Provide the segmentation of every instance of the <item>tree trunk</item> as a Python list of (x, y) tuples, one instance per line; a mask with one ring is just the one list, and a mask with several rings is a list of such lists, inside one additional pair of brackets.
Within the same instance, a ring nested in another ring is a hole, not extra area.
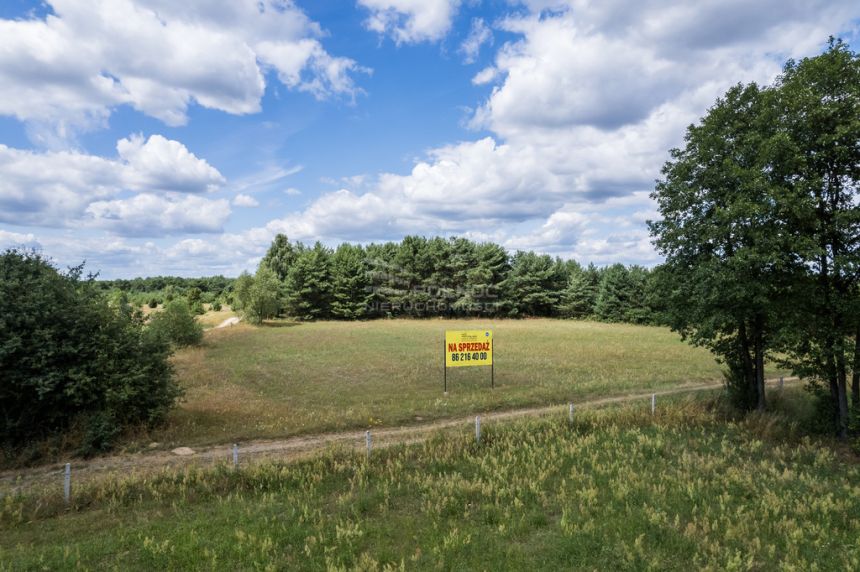
[(855, 409), (860, 410), (860, 323), (858, 323), (857, 330), (855, 334), (855, 342), (854, 355), (852, 369), (852, 404)]
[(845, 440), (848, 436), (849, 426), (849, 416), (847, 392), (847, 373), (845, 355), (845, 349), (842, 343), (836, 346), (837, 353), (836, 357), (837, 373), (838, 404), (839, 420), (839, 437)]
[(761, 320), (757, 318), (757, 330), (755, 336), (755, 383), (757, 399), (757, 410), (764, 411), (766, 407), (764, 369), (764, 350), (763, 337), (761, 325)]
[[(745, 323), (741, 321), (739, 327), (739, 335), (741, 347), (742, 359), (742, 365), (745, 379), (750, 391), (750, 395), (757, 395), (757, 384), (754, 361), (750, 356), (750, 342)], [(746, 406), (751, 407), (752, 403), (747, 403)]]

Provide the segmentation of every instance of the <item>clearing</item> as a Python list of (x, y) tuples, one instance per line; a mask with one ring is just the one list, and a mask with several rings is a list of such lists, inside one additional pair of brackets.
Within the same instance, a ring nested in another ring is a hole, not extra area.
[[(707, 351), (690, 347), (666, 328), (544, 319), (527, 320), (396, 320), (363, 322), (271, 323), (259, 328), (244, 324), (207, 331), (203, 346), (180, 351), (173, 360), (186, 395), (165, 428), (140, 437), (131, 449), (147, 447), (153, 441), (163, 448), (206, 445), (367, 428), (400, 426), (482, 412), (546, 405), (722, 381), (721, 369)], [(495, 389), (490, 389), (490, 368), (457, 368), (448, 370), (449, 394), (443, 395), (442, 338), (445, 329), (494, 329)]]

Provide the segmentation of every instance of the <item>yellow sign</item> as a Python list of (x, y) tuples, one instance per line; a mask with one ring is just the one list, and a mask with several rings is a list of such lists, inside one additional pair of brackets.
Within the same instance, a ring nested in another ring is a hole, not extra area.
[(493, 365), (493, 349), (492, 330), (470, 330), (468, 331), (445, 331), (445, 367), (482, 366)]

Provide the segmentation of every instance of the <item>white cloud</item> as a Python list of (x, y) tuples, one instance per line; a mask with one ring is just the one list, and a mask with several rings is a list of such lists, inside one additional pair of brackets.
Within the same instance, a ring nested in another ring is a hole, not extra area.
[(128, 165), (127, 187), (135, 190), (167, 191), (196, 193), (215, 190), (226, 182), (223, 176), (213, 167), (205, 161), (198, 158), (181, 143), (156, 134), (145, 141), (141, 135), (134, 135), (129, 138), (118, 140), (117, 149), (120, 158)]
[(473, 118), (476, 126), (490, 130), (491, 136), (430, 150), (407, 174), (383, 173), (361, 191), (343, 190), (322, 195), (302, 212), (271, 222), (267, 227), (301, 239), (356, 240), (396, 239), (407, 233), (480, 235), (492, 237), (510, 248), (528, 248), (598, 262), (654, 263), (657, 259), (643, 221), (657, 216), (648, 195), (670, 148), (681, 143), (685, 127), (705, 113), (716, 97), (737, 81), (771, 82), (786, 58), (816, 53), (829, 34), (844, 28), (860, 11), (852, 2), (792, 2), (787, 10), (741, 2), (706, 2), (694, 9), (662, 1), (620, 1), (596, 3), (576, 0), (572, 2), (527, 2), (528, 11), (502, 20), (501, 28), (520, 37), (499, 48), (494, 64), (474, 77), (474, 83), (499, 82)]
[(0, 52), (0, 113), (28, 122), (31, 135), (45, 144), (74, 135), (74, 129), (103, 126), (114, 107), (127, 104), (172, 126), (187, 122), (186, 110), (192, 102), (236, 115), (259, 112), (266, 70), (272, 69), (284, 85), (322, 97), (332, 94), (354, 95), (357, 90), (349, 74), (360, 69), (354, 61), (329, 55), (319, 41), (323, 31), (289, 0), (246, 0), (221, 3), (202, 1), (176, 2), (169, 0), (48, 0), (53, 13), (41, 19), (0, 20), (3, 48)]
[(124, 236), (142, 236), (153, 237), (168, 234), (203, 233), (220, 233), (231, 211), (227, 199), (211, 200), (196, 196), (163, 196), (147, 193), (141, 193), (130, 198), (107, 201), (97, 201), (90, 204), (85, 211), (90, 218), (93, 226), (107, 229)]
[(493, 40), (492, 31), (481, 18), (473, 18), (470, 31), (467, 37), (462, 43), (460, 47), (460, 51), (464, 56), (464, 63), (470, 64), (474, 62), (477, 58), (483, 45), (488, 44), (492, 44)]
[(439, 40), (447, 34), (451, 27), (453, 19), (460, 5), (460, 0), (358, 0), (358, 4), (370, 11), (370, 15), (365, 22), (367, 28), (380, 34), (391, 36), (397, 44)]
[[(123, 192), (163, 193), (169, 195), (210, 192), (225, 182), (223, 176), (204, 160), (198, 158), (180, 143), (154, 134), (146, 142), (140, 135), (120, 140), (117, 145), (118, 158), (105, 158), (72, 151), (40, 152), (10, 148), (0, 144), (0, 222), (40, 226), (68, 226), (80, 223), (88, 206), (95, 202), (113, 199)], [(124, 209), (101, 209), (101, 213), (123, 213)]]
[(41, 247), (34, 234), (30, 233), (25, 234), (7, 231), (0, 229), (0, 251), (12, 248), (21, 248), (28, 249)]
[(255, 207), (259, 206), (259, 202), (252, 196), (240, 193), (233, 198), (232, 203), (234, 206), (241, 207)]

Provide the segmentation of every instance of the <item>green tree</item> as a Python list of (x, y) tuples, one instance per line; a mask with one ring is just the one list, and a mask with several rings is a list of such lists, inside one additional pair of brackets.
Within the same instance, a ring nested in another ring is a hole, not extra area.
[(286, 235), (280, 233), (277, 234), (260, 264), (266, 266), (275, 272), (279, 280), (284, 282), (293, 263), (298, 253), (296, 248), (290, 242)]
[(551, 316), (557, 313), (561, 294), (567, 279), (564, 263), (547, 255), (539, 255), (532, 252), (519, 251), (512, 258), (510, 271), (504, 285), (505, 301), (511, 316)]
[(250, 323), (260, 324), (266, 319), (276, 317), (280, 311), (282, 300), (281, 294), (282, 290), (282, 284), (273, 270), (261, 264), (249, 286), (246, 302), (243, 306), (243, 314)]
[(152, 333), (163, 338), (178, 347), (197, 345), (202, 341), (203, 333), (202, 325), (196, 320), (185, 299), (180, 298), (167, 303), (162, 311), (154, 313), (151, 317), (148, 326)]
[(111, 307), (92, 279), (81, 280), (82, 266), (62, 274), (37, 254), (11, 250), (0, 255), (0, 409), (0, 442), (9, 448), (65, 431), (74, 424), (83, 428), (84, 452), (108, 448), (123, 427), (141, 423), (154, 424), (162, 420), (180, 393), (168, 361), (169, 345), (156, 336), (149, 335), (140, 319)]
[(299, 252), (290, 268), (286, 282), (286, 307), (289, 314), (294, 317), (301, 320), (308, 320), (325, 319), (331, 315), (332, 287), (331, 252), (318, 241), (313, 248), (305, 248)]
[(567, 286), (561, 295), (560, 312), (562, 316), (571, 318), (584, 319), (594, 315), (601, 281), (601, 272), (591, 263), (586, 269), (570, 272)]
[(803, 273), (802, 280), (794, 283), (792, 292), (793, 324), (784, 337), (791, 364), (797, 372), (824, 383), (823, 399), (828, 400), (839, 435), (846, 437), (849, 430), (848, 373), (853, 367), (855, 404), (860, 402), (860, 378), (856, 375), (860, 360), (860, 305), (858, 301), (860, 258), (860, 92), (860, 57), (841, 41), (831, 38), (827, 51), (817, 57), (788, 62), (776, 85), (776, 100), (780, 122), (780, 135), (787, 144), (774, 169), (785, 173), (786, 200), (789, 225), (797, 237), (794, 250)]
[(503, 284), (510, 270), (509, 257), (505, 249), (494, 243), (483, 243), (474, 246), (474, 263), (470, 262), (468, 267), (463, 268), (461, 272), (465, 274), (465, 281), (458, 280), (457, 287), (460, 291), (460, 295), (455, 303), (454, 309), (463, 313), (475, 315), (494, 315), (501, 312), (504, 301)]
[(781, 147), (777, 135), (772, 93), (753, 85), (733, 87), (713, 106), (699, 124), (688, 128), (683, 149), (674, 149), (652, 196), (657, 202), (661, 220), (649, 223), (657, 247), (666, 260), (656, 277), (655, 287), (664, 304), (667, 323), (691, 343), (709, 348), (728, 365), (730, 386), (737, 404), (745, 408), (765, 408), (764, 363), (766, 353), (774, 346), (774, 333), (778, 331), (780, 293), (776, 285), (790, 281), (794, 267), (792, 230), (779, 220), (783, 207), (780, 172), (772, 167)]
[(331, 313), (333, 317), (340, 319), (351, 320), (363, 318), (366, 314), (371, 294), (370, 287), (371, 283), (366, 262), (366, 256), (363, 247), (344, 243), (337, 248), (331, 257), (331, 279), (332, 283), (331, 306)]
[(250, 305), (252, 290), (254, 283), (254, 277), (250, 275), (247, 271), (243, 271), (236, 280), (233, 286), (232, 301), (232, 307), (234, 311), (242, 311)]

